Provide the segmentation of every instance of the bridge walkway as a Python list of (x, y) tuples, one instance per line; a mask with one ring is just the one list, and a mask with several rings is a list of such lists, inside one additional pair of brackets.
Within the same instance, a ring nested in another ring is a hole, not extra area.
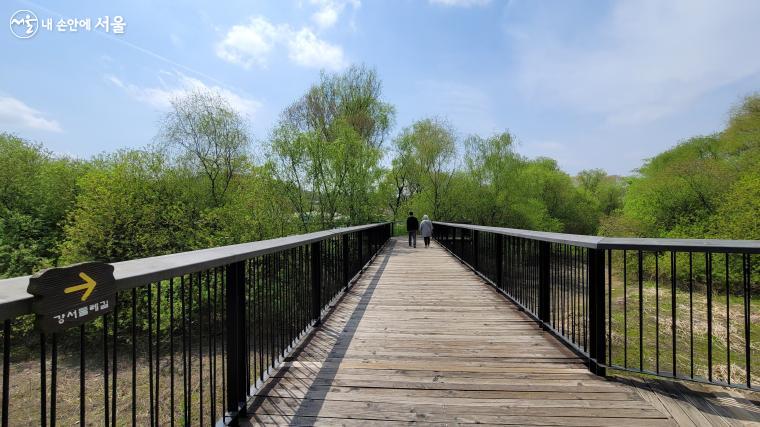
[(688, 415), (679, 420), (632, 383), (601, 378), (590, 373), (579, 358), (433, 241), (431, 248), (411, 248), (401, 239), (393, 239), (344, 296), (324, 323), (312, 333), (260, 390), (250, 408), (249, 425), (362, 425), (415, 423), (445, 425), (477, 423), (519, 425), (643, 425), (647, 426), (689, 424)]

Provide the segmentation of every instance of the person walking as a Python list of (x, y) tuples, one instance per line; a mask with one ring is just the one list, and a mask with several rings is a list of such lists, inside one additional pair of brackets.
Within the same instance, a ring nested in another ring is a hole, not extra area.
[(423, 214), (423, 219), (419, 226), (420, 232), (424, 240), (425, 247), (427, 248), (430, 246), (430, 242), (433, 230), (433, 225), (428, 216)]
[(407, 228), (409, 242), (409, 246), (416, 248), (416, 241), (417, 231), (419, 227), (419, 221), (414, 215), (412, 211), (410, 211), (407, 220), (406, 224)]

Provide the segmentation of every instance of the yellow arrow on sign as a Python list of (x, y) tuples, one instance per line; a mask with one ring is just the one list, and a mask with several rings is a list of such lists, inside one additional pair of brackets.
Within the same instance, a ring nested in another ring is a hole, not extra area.
[(97, 284), (96, 282), (85, 273), (79, 273), (79, 277), (83, 279), (85, 283), (65, 288), (64, 291), (66, 294), (80, 291), (85, 290), (81, 298), (81, 301), (85, 301), (90, 295), (93, 291)]

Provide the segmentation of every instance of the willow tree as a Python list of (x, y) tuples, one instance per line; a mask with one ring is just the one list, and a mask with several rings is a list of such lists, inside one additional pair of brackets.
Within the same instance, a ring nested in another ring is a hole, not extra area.
[(427, 118), (416, 122), (403, 130), (397, 139), (396, 144), (400, 156), (407, 159), (400, 166), (409, 169), (409, 191), (415, 195), (411, 203), (423, 209), (429, 209), (431, 215), (436, 219), (446, 219), (448, 214), (447, 208), (450, 204), (448, 194), (455, 169), (454, 164), (456, 156), (456, 141), (453, 128), (443, 119)]
[(298, 215), (302, 230), (328, 228), (343, 224), (356, 224), (371, 220), (376, 214), (371, 200), (379, 179), (380, 148), (393, 120), (393, 108), (381, 99), (381, 84), (374, 70), (358, 67), (352, 67), (342, 73), (321, 75), (320, 81), (314, 85), (299, 99), (285, 110), (270, 139), (270, 162), (292, 208)]
[(374, 148), (380, 148), (393, 123), (394, 109), (392, 105), (382, 100), (382, 83), (375, 70), (364, 66), (354, 65), (343, 72), (331, 74), (323, 72), (318, 83), (314, 85), (298, 100), (287, 108), (283, 113), (282, 121), (302, 132), (316, 132), (321, 139), (332, 142), (341, 130), (334, 125), (339, 122), (350, 126), (364, 143)]
[(231, 182), (245, 167), (250, 139), (245, 121), (223, 96), (213, 91), (197, 90), (175, 98), (171, 102), (172, 110), (165, 115), (158, 137), (168, 148), (176, 150), (177, 158), (186, 166), (208, 181), (209, 199), (214, 206), (222, 205)]

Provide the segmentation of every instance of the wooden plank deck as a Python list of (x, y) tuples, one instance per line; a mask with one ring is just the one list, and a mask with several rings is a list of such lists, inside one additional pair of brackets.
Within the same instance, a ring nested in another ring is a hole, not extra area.
[(474, 423), (524, 425), (672, 425), (681, 422), (663, 408), (664, 400), (648, 399), (642, 390), (628, 383), (603, 379), (590, 373), (578, 358), (455, 259), (434, 243), (430, 249), (411, 249), (401, 240), (393, 240), (337, 305), (322, 326), (317, 328), (260, 390), (250, 408), (249, 425), (362, 425), (411, 423), (449, 425)]

